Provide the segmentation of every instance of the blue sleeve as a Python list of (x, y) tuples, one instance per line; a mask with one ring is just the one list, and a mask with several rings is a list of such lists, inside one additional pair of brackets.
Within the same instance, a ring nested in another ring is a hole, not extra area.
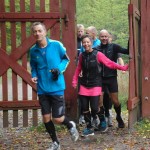
[(81, 46), (80, 53), (84, 52), (86, 50), (82, 47), (84, 46)]
[(61, 74), (62, 73), (63, 73), (66, 69), (69, 64), (70, 60), (66, 52), (66, 48), (62, 45), (64, 44), (59, 43), (61, 44), (58, 46), (60, 46), (61, 58), (61, 62), (58, 66), (58, 68)]

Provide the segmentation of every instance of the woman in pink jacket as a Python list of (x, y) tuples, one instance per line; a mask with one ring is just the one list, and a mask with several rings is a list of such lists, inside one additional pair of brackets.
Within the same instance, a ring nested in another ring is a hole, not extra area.
[(91, 114), (96, 114), (93, 116), (98, 116), (100, 120), (100, 124), (98, 126), (98, 130), (104, 133), (107, 129), (106, 121), (104, 115), (103, 118), (100, 114), (99, 105), (99, 98), (101, 94), (102, 96), (102, 90), (101, 71), (101, 64), (103, 64), (112, 69), (117, 69), (125, 71), (128, 69), (128, 65), (122, 66), (114, 62), (109, 59), (102, 53), (92, 49), (92, 38), (88, 35), (84, 35), (82, 38), (82, 44), (85, 50), (85, 52), (81, 53), (79, 57), (79, 61), (73, 77), (72, 86), (75, 88), (77, 88), (78, 81), (78, 77), (82, 70), (82, 77), (80, 83), (79, 90), (78, 95), (79, 93), (79, 99), (81, 102), (81, 106), (83, 111), (86, 124), (86, 128), (83, 131), (82, 137), (83, 136), (94, 135), (94, 132), (92, 128), (91, 119)]

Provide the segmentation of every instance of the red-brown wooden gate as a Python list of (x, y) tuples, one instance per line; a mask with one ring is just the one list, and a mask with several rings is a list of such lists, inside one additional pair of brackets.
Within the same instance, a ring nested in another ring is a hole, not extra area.
[(150, 1), (148, 0), (141, 0), (141, 50), (142, 62), (141, 66), (142, 70), (141, 72), (142, 76), (142, 109), (142, 117), (145, 118), (145, 117), (150, 119), (150, 60), (149, 62), (150, 56), (150, 22)]
[(140, 1), (138, 0), (131, 0), (129, 6), (128, 5), (129, 19), (129, 44), (130, 54), (131, 60), (130, 58), (129, 83), (129, 96), (128, 105), (129, 115), (129, 119), (128, 124), (129, 122), (129, 128), (131, 128), (135, 122), (136, 122), (140, 119), (141, 115), (141, 49), (140, 40), (141, 40), (140, 36), (141, 32), (140, 23), (141, 16), (140, 15)]
[(76, 101), (76, 93), (71, 86), (71, 82), (75, 67), (74, 59), (76, 52), (75, 23), (75, 6), (76, 8), (75, 0), (36, 0), (27, 0), (29, 1), (21, 0), (19, 3), (14, 0), (10, 0), (7, 4), (5, 0), (1, 0), (0, 9), (0, 112), (2, 112), (3, 118), (0, 122), (3, 121), (3, 127), (8, 127), (10, 123), (10, 117), (9, 110), (12, 110), (13, 122), (14, 127), (18, 126), (18, 123), (20, 119), (19, 114), (20, 116), (19, 110), (22, 110), (22, 121), (23, 126), (28, 126), (29, 114), (29, 110), (33, 111), (32, 112), (33, 124), (35, 127), (38, 123), (38, 113), (39, 105), (36, 93), (36, 89), (35, 85), (31, 82), (30, 71), (28, 65), (28, 53), (31, 46), (35, 44), (35, 40), (30, 33), (30, 27), (32, 22), (39, 21), (43, 22), (45, 24), (48, 31), (48, 35), (50, 38), (62, 41), (66, 48), (67, 48), (67, 52), (71, 60), (69, 67), (65, 73), (66, 81), (66, 85), (67, 89), (65, 93), (66, 104), (67, 114), (74, 119), (76, 119), (77, 106)]
[(150, 1), (148, 0), (130, 0), (129, 9), (129, 19), (130, 39), (130, 54), (131, 58), (130, 63), (130, 72), (129, 81), (130, 79), (129, 88), (129, 98), (128, 102), (129, 118), (129, 127), (132, 127), (134, 123), (142, 117), (143, 118), (150, 118), (150, 91), (149, 93), (150, 85), (150, 79), (149, 81), (150, 75), (150, 67), (149, 58), (150, 50), (149, 52), (150, 46), (150, 12), (149, 14), (150, 8)]

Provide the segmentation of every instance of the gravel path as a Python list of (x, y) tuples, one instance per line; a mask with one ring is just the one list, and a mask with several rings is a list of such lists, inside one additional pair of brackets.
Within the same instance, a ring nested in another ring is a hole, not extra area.
[[(96, 132), (94, 136), (89, 137), (85, 138), (80, 137), (78, 141), (75, 143), (72, 142), (69, 134), (65, 128), (59, 132), (58, 131), (58, 135), (61, 145), (61, 149), (64, 150), (150, 150), (150, 136), (149, 138), (145, 136), (140, 136), (136, 131), (132, 131), (128, 130), (127, 125), (127, 114), (123, 114), (124, 119), (126, 123), (126, 128), (122, 129), (118, 129), (116, 121), (114, 119), (113, 126), (106, 132), (108, 133), (101, 134), (100, 132)], [(45, 131), (41, 132), (40, 133), (35, 130), (31, 131), (30, 128), (26, 128), (19, 127), (15, 128), (0, 128), (0, 150), (45, 150), (49, 147), (50, 141), (49, 136)], [(79, 126), (78, 127), (78, 128), (81, 134), (83, 127)]]

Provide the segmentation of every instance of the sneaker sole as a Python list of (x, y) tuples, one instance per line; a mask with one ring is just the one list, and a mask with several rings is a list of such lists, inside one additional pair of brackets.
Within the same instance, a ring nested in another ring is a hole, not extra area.
[(84, 135), (82, 133), (81, 137), (83, 137), (94, 136), (94, 133), (90, 133), (92, 134)]
[(105, 130), (101, 131), (100, 132), (104, 133), (108, 131), (108, 126)]

